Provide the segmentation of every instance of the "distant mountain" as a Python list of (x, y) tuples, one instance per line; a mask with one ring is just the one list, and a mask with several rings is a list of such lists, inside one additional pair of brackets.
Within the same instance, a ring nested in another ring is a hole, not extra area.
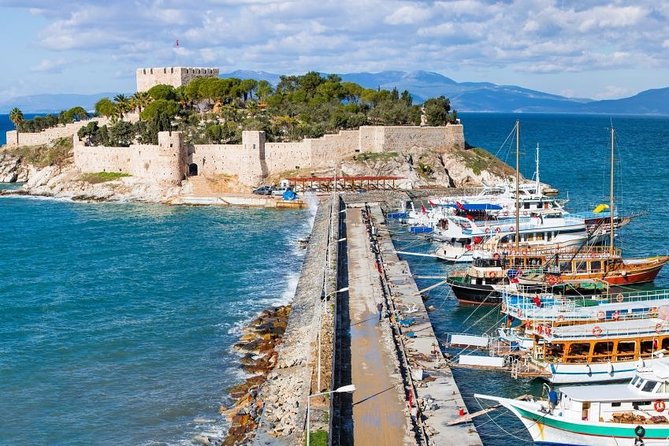
[[(377, 73), (364, 72), (340, 74), (343, 80), (357, 83), (367, 88), (375, 88), (408, 90), (418, 104), (428, 98), (443, 95), (449, 98), (454, 109), (461, 111), (533, 113), (579, 113), (669, 115), (669, 88), (646, 90), (632, 97), (622, 99), (597, 101), (592, 99), (570, 98), (528, 89), (512, 85), (501, 85), (485, 82), (457, 82), (438, 73), (423, 71), (404, 72), (400, 71), (386, 71)], [(0, 100), (0, 113), (7, 113), (15, 106), (20, 108), (26, 113), (56, 112), (78, 105), (90, 110), (99, 99), (106, 96), (112, 97), (118, 93), (101, 93), (90, 95), (62, 94), (48, 94), (19, 97), (7, 100)], [(220, 74), (221, 78), (233, 77), (259, 80), (264, 79), (274, 85), (278, 84), (281, 75), (262, 71), (239, 70)]]
[(10, 99), (0, 99), (0, 114), (7, 114), (12, 108), (17, 107), (25, 113), (56, 113), (77, 106), (81, 106), (88, 111), (92, 111), (96, 102), (104, 97), (108, 97), (112, 98), (119, 93), (107, 92), (109, 93), (99, 93), (87, 95), (77, 94), (42, 94), (36, 95), (15, 97)]

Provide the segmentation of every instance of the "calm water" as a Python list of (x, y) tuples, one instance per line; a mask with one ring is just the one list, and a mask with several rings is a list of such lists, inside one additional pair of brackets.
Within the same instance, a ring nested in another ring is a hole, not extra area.
[[(90, 204), (23, 198), (0, 198), (0, 300), (4, 304), (0, 317), (0, 444), (134, 444), (155, 445), (188, 443), (195, 433), (222, 429), (224, 425), (216, 410), (225, 400), (225, 388), (240, 379), (237, 357), (230, 349), (242, 324), (267, 305), (287, 300), (302, 259), (294, 246), (309, 226), (307, 211), (272, 212), (267, 210), (173, 207), (156, 205)], [(533, 173), (536, 142), (541, 144), (541, 178), (570, 196), (570, 210), (591, 209), (608, 195), (609, 118), (554, 115), (522, 115), (521, 119), (522, 171), (528, 177)], [(628, 212), (649, 212), (627, 227), (619, 239), (629, 256), (669, 253), (669, 244), (661, 229), (668, 216), (663, 197), (668, 189), (669, 119), (616, 117), (613, 123), (618, 130), (619, 184), (622, 208)], [(449, 332), (483, 332), (493, 326), (496, 315), (457, 306), (445, 286), (430, 293), (435, 329), (443, 340)], [(468, 142), (504, 156), (510, 151), (502, 145), (517, 118), (511, 115), (461, 114)], [(456, 376), (471, 411), (479, 407), (471, 397), (474, 391), (515, 395), (539, 389), (536, 382), (515, 381), (497, 373), (456, 370)], [(476, 421), (487, 446), (529, 444), (523, 427), (503, 411)], [(430, 258), (408, 258), (415, 274), (441, 274), (448, 268)], [(396, 227), (399, 248), (426, 252), (434, 247)], [(3, 126), (12, 128), (5, 115), (0, 115), (0, 141), (5, 139)], [(669, 287), (669, 271), (662, 271), (656, 284)], [(418, 279), (421, 288), (434, 282)]]
[[(610, 159), (609, 119), (605, 117), (550, 115), (527, 115), (465, 114), (461, 116), (465, 129), (466, 139), (472, 145), (484, 147), (503, 157), (507, 155), (509, 164), (515, 163), (515, 139), (509, 154), (508, 147), (502, 145), (517, 119), (521, 119), (521, 170), (525, 176), (532, 177), (536, 143), (541, 145), (541, 179), (560, 189), (562, 195), (570, 198), (569, 209), (574, 211), (592, 209), (598, 202), (608, 202)], [(616, 174), (620, 180), (616, 188), (621, 195), (621, 208), (625, 212), (648, 212), (625, 228), (618, 241), (628, 256), (663, 254), (669, 253), (669, 240), (661, 229), (669, 217), (664, 196), (669, 189), (669, 118), (616, 117), (613, 122), (617, 132), (617, 158)], [(429, 293), (428, 304), (437, 307), (431, 315), (437, 335), (445, 342), (447, 333), (455, 332), (482, 333), (490, 330), (499, 318), (498, 313), (485, 309), (474, 310), (470, 307), (460, 307), (449, 295), (449, 287), (443, 286)], [(537, 394), (541, 391), (540, 381), (514, 380), (500, 373), (456, 369), (454, 373), (470, 411), (480, 410), (479, 403), (471, 396), (476, 392), (515, 396), (529, 392)], [(508, 446), (532, 443), (523, 426), (504, 409), (476, 419), (477, 428), (486, 446)], [(407, 233), (405, 228), (393, 227), (398, 248), (409, 251), (427, 252), (437, 247)], [(443, 274), (451, 268), (430, 258), (406, 257), (414, 274), (431, 275)], [(656, 281), (656, 286), (669, 287), (669, 270), (664, 269)], [(420, 288), (433, 284), (434, 280), (416, 279)]]
[(90, 204), (23, 198), (0, 198), (0, 239), (3, 249), (0, 264), (0, 399), (0, 444), (53, 444), (66, 445), (115, 444), (175, 444), (188, 441), (199, 431), (218, 431), (224, 424), (216, 411), (225, 399), (225, 389), (241, 377), (232, 347), (240, 326), (264, 307), (286, 301), (294, 288), (302, 254), (296, 250), (297, 240), (308, 231), (308, 211), (271, 212), (267, 210), (177, 207), (156, 205)]

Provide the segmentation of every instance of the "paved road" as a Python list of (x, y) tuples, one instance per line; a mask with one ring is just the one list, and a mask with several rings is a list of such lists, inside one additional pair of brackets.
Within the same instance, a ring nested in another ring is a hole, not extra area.
[(357, 386), (353, 398), (353, 427), (355, 445), (396, 445), (415, 444), (410, 436), (409, 424), (401, 379), (395, 365), (395, 358), (390, 331), (387, 320), (379, 322), (377, 303), (382, 302), (382, 293), (373, 254), (371, 250), (366, 228), (362, 221), (361, 210), (357, 208), (347, 208), (347, 230), (349, 269), (349, 298), (351, 334), (351, 368), (352, 382)]

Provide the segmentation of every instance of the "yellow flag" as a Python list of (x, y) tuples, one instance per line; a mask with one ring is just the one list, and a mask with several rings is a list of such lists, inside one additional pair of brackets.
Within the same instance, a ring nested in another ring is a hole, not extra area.
[(599, 204), (594, 208), (593, 213), (600, 213), (604, 211), (609, 209), (609, 205), (605, 204)]

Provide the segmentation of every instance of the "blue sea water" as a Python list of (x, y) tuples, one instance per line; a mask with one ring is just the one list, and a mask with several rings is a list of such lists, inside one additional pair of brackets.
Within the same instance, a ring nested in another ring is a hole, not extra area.
[[(669, 118), (619, 116), (612, 119), (602, 116), (548, 115), (512, 115), (461, 113), (466, 139), (471, 145), (483, 147), (507, 160), (508, 164), (515, 165), (515, 138), (511, 142), (511, 147), (503, 144), (518, 118), (521, 123), (521, 171), (527, 177), (532, 177), (537, 142), (541, 147), (541, 179), (560, 189), (562, 195), (571, 198), (568, 207), (571, 211), (592, 210), (597, 203), (608, 202), (610, 161), (610, 124), (616, 129), (616, 199), (622, 213), (646, 213), (632, 221), (616, 239), (626, 256), (645, 256), (669, 253), (669, 239), (664, 232), (664, 225), (669, 217), (666, 196), (669, 186)], [(448, 333), (482, 333), (491, 331), (499, 317), (498, 310), (461, 306), (450, 296), (448, 287), (444, 286), (429, 292), (427, 303), (436, 307), (430, 314), (438, 337), (445, 342)], [(498, 372), (455, 369), (454, 374), (470, 412), (479, 410), (482, 403), (472, 398), (475, 392), (513, 397), (526, 393), (541, 394), (541, 383), (536, 380), (517, 380)], [(506, 410), (498, 410), (476, 419), (476, 426), (486, 446), (513, 446), (533, 443), (521, 423)], [(418, 252), (429, 252), (435, 250), (435, 245), (407, 232), (405, 227), (393, 226), (393, 233), (397, 249)], [(442, 275), (454, 268), (429, 258), (406, 256), (414, 275)], [(661, 271), (654, 285), (669, 288), (669, 269)], [(433, 284), (434, 280), (416, 279), (420, 289)]]
[(226, 400), (225, 389), (242, 378), (236, 355), (232, 350), (241, 326), (265, 307), (289, 301), (303, 258), (296, 241), (308, 232), (310, 212), (123, 204), (89, 204), (40, 199), (0, 198), (0, 246), (0, 303), (0, 444), (38, 444), (71, 445), (110, 444), (154, 445), (188, 443), (198, 431), (217, 431), (225, 425), (217, 410)]
[(6, 143), (6, 131), (13, 130), (14, 128), (13, 123), (9, 119), (9, 115), (5, 114), (0, 114), (0, 147)]
[[(309, 212), (98, 203), (90, 204), (27, 198), (0, 198), (0, 303), (0, 444), (139, 444), (143, 445), (188, 444), (195, 433), (225, 427), (216, 409), (226, 402), (225, 389), (241, 379), (236, 355), (231, 350), (241, 326), (267, 305), (287, 301), (302, 260), (295, 241), (308, 231)], [(522, 173), (532, 176), (536, 143), (541, 144), (541, 178), (569, 195), (571, 211), (590, 209), (608, 198), (609, 129), (611, 122), (608, 117), (559, 115), (513, 115), (461, 113), (467, 141), (513, 161), (513, 154), (503, 143), (517, 119), (521, 119)], [(664, 196), (668, 189), (669, 118), (617, 117), (612, 120), (617, 130), (617, 187), (623, 212), (649, 212), (629, 225), (618, 238), (628, 256), (669, 253), (669, 244), (662, 227), (668, 216)], [(497, 315), (459, 305), (449, 296), (447, 286), (432, 290), (428, 303), (436, 307), (431, 316), (440, 339), (450, 332), (482, 332), (494, 325)], [(473, 392), (499, 393), (512, 396), (540, 389), (534, 381), (515, 381), (496, 372), (458, 370), (454, 372), (470, 410), (478, 409)], [(487, 446), (530, 444), (523, 427), (505, 411), (478, 418), (477, 426)], [(395, 226), (396, 243), (401, 249), (427, 252), (435, 247)], [(408, 257), (414, 274), (441, 274), (450, 268), (429, 258)], [(0, 139), (12, 124), (0, 114)], [(669, 271), (661, 272), (656, 284), (669, 287)], [(416, 279), (421, 288), (434, 283), (426, 279)]]

